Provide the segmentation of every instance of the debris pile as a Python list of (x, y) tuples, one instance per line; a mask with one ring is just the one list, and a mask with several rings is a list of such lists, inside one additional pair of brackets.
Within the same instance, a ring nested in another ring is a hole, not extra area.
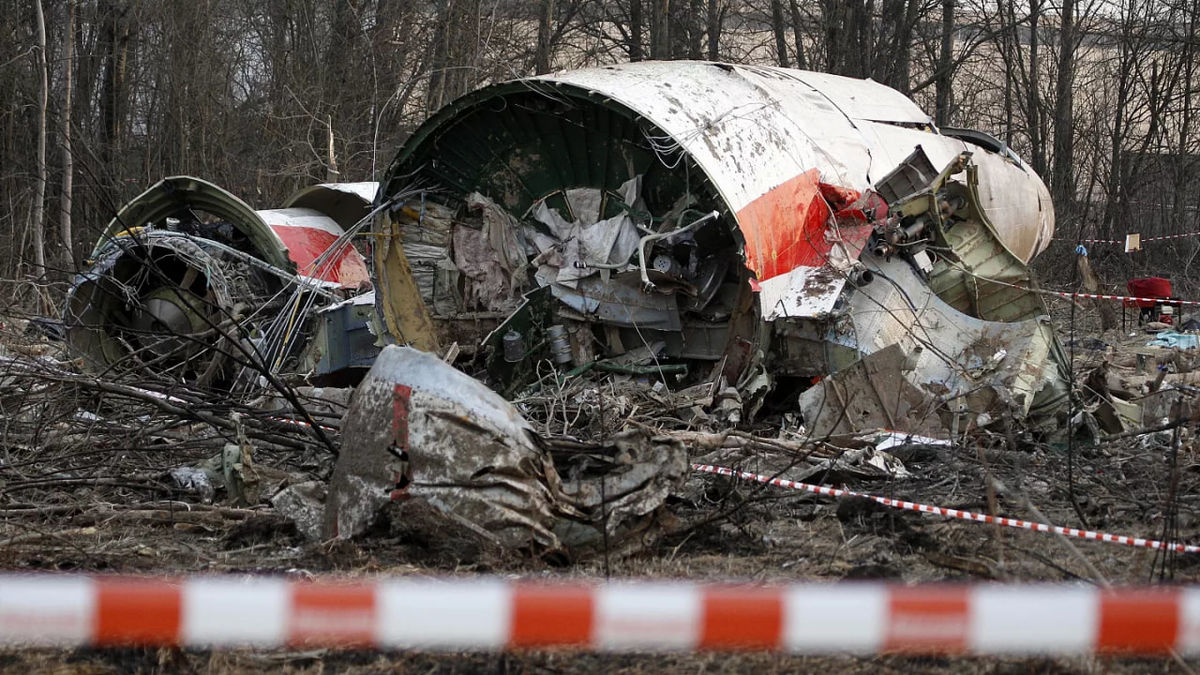
[[(195, 178), (171, 177), (132, 201), (109, 226), (69, 296), (61, 326), (47, 319), (1, 342), (0, 553), (11, 567), (281, 572), (402, 570), (605, 573), (756, 578), (1049, 579), (1163, 579), (1195, 568), (1175, 547), (1108, 554), (1029, 533), (951, 523), (928, 514), (958, 513), (978, 523), (998, 515), (1169, 542), (1194, 541), (1198, 487), (1192, 423), (1200, 417), (1189, 326), (1115, 342), (1107, 332), (1062, 344), (1027, 262), (1048, 243), (1054, 221), (1043, 184), (1012, 152), (986, 135), (940, 130), (905, 97), (874, 83), (770, 68), (650, 62), (486, 87), (449, 107), (411, 136), (380, 185), (315, 186), (274, 210), (254, 211), (231, 194)], [(787, 480), (823, 487), (788, 494), (770, 484)], [(912, 499), (910, 511), (882, 506)]]

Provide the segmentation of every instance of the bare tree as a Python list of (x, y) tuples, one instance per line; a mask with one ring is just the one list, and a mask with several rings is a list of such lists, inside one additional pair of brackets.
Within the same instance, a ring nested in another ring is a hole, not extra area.
[(721, 0), (708, 0), (706, 12), (707, 59), (714, 61), (720, 60), (720, 41), (723, 18), (726, 8), (725, 2)]
[(645, 58), (643, 47), (643, 36), (644, 16), (642, 0), (630, 0), (628, 25), (629, 29), (629, 47), (628, 52), (630, 61), (639, 61)]
[(62, 171), (59, 217), (59, 236), (63, 251), (63, 259), (67, 270), (74, 269), (74, 258), (72, 222), (74, 163), (73, 156), (71, 122), (73, 83), (75, 28), (75, 0), (66, 0), (66, 24), (62, 35), (63, 67), (63, 78), (60, 108), (60, 140)]
[(669, 59), (671, 55), (670, 30), (670, 18), (671, 0), (649, 0), (651, 4), (650, 32), (650, 55), (652, 59), (659, 60)]
[(935, 120), (938, 125), (947, 125), (950, 117), (950, 103), (953, 71), (952, 63), (955, 11), (955, 0), (942, 0), (942, 18), (939, 57), (937, 63), (935, 91), (936, 100), (935, 115)]
[(778, 64), (782, 67), (786, 68), (790, 66), (788, 55), (786, 35), (787, 27), (785, 23), (782, 0), (771, 0), (771, 22), (775, 43), (776, 57)]
[(554, 10), (554, 0), (542, 0), (540, 9), (535, 57), (535, 73), (544, 74), (551, 71), (551, 35)]
[(1062, 0), (1059, 22), (1059, 47), (1053, 120), (1054, 152), (1051, 185), (1057, 209), (1060, 215), (1074, 215), (1075, 196), (1074, 161), (1074, 129), (1073, 102), (1075, 67), (1075, 56), (1078, 45), (1076, 34), (1075, 0)]
[(35, 274), (40, 277), (45, 274), (45, 228), (44, 207), (48, 174), (46, 158), (47, 152), (47, 116), (49, 92), (49, 75), (46, 54), (47, 41), (42, 0), (34, 0), (36, 44), (35, 56), (40, 83), (38, 107), (38, 119), (36, 161), (37, 170), (31, 227)]
[(688, 0), (687, 28), (688, 42), (688, 51), (687, 55), (689, 59), (698, 60), (703, 58), (704, 50), (704, 38), (706, 13), (703, 0)]
[(797, 0), (789, 0), (790, 17), (791, 17), (796, 62), (797, 68), (804, 69), (808, 68), (804, 38), (805, 31), (799, 4)]

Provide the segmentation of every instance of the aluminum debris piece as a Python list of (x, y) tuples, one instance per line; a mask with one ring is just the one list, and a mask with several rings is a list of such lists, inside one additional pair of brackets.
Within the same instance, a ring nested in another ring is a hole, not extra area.
[(904, 354), (899, 345), (893, 344), (865, 357), (851, 366), (823, 379), (800, 395), (799, 406), (809, 432), (819, 438), (857, 433), (879, 429), (891, 429), (910, 433), (935, 434), (942, 428), (935, 399), (932, 395), (909, 382), (903, 374)]
[(614, 546), (626, 534), (645, 533), (672, 486), (682, 481), (688, 472), (686, 454), (681, 445), (655, 441), (637, 433), (618, 435), (605, 444), (573, 444), (568, 461), (557, 467), (548, 440), (540, 437), (512, 405), (486, 386), (430, 354), (406, 347), (386, 347), (357, 391), (343, 423), (343, 444), (329, 487), (321, 536), (347, 538), (364, 533), (388, 505), (420, 502), (433, 508), (442, 519), (500, 547), (536, 553), (576, 552), (603, 544), (605, 527)]

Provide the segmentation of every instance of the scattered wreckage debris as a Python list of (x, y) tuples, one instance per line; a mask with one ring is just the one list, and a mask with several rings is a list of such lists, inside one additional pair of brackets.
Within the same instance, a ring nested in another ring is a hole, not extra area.
[[(451, 103), (419, 128), (399, 152), (381, 186), (380, 199), (394, 203), (376, 217), (374, 259), (378, 308), (386, 339), (401, 343), (425, 338), (427, 325), (456, 325), (454, 340), (465, 344), (464, 324), (474, 322), (490, 384), (511, 398), (552, 370), (570, 375), (619, 372), (677, 389), (714, 382), (728, 401), (740, 401), (739, 419), (751, 420), (769, 392), (798, 394), (808, 430), (818, 436), (881, 427), (924, 432), (1009, 418), (1052, 430), (1068, 392), (1065, 361), (1026, 263), (1052, 240), (1053, 214), (1044, 184), (1012, 151), (984, 133), (939, 129), (907, 97), (874, 82), (775, 68), (675, 62), (628, 64), (563, 73), (487, 87)], [(905, 390), (903, 411), (891, 392), (873, 396), (867, 419), (846, 419), (844, 401), (823, 394), (855, 377), (869, 385), (873, 364), (887, 362), (891, 386)], [(431, 188), (404, 202), (393, 196), (413, 192), (414, 180)]]
[[(583, 551), (650, 537), (667, 496), (677, 489), (690, 472), (687, 453), (681, 443), (634, 430), (617, 433), (600, 443), (562, 441), (541, 437), (515, 407), (481, 383), (430, 354), (406, 347), (387, 346), (356, 392), (343, 424), (343, 444), (328, 487), (319, 538), (349, 538), (367, 531), (384, 507), (395, 504), (400, 520), (416, 509), (441, 514), (430, 527), (463, 529), (486, 543), (542, 555)], [(299, 520), (314, 516), (313, 499), (288, 495), (284, 507), (300, 506)], [(316, 533), (311, 525), (301, 525), (302, 532)]]
[(565, 555), (572, 560), (603, 549), (607, 556), (639, 551), (680, 526), (666, 508), (667, 498), (704, 490), (691, 476), (690, 459), (769, 465), (829, 480), (897, 478), (908, 476), (902, 463), (883, 449), (898, 444), (946, 444), (940, 441), (888, 434), (838, 439), (847, 446), (766, 438), (735, 431), (707, 432), (647, 426), (639, 423), (591, 441), (540, 433), (519, 410), (488, 387), (432, 355), (407, 347), (387, 346), (361, 384), (342, 423), (343, 445), (328, 486), (314, 482), (293, 485), (272, 499), (277, 509), (295, 519), (299, 530), (316, 541), (363, 535), (384, 516), (427, 539), (450, 531), (477, 544), (546, 557)]
[(362, 363), (360, 359), (341, 358), (330, 361), (330, 344), (341, 344), (342, 332), (362, 328), (365, 321), (357, 314), (358, 322), (319, 342), (325, 352), (301, 356), (313, 331), (308, 319), (313, 304), (326, 305), (371, 288), (364, 257), (353, 247), (351, 237), (366, 226), (376, 188), (374, 183), (316, 186), (298, 193), (283, 208), (255, 211), (231, 193), (198, 178), (179, 176), (166, 178), (126, 204), (109, 223), (69, 293), (64, 314), (67, 341), (93, 372), (109, 373), (138, 370), (215, 388), (243, 388), (261, 372), (294, 372), (308, 360), (318, 374)]
[[(297, 417), (296, 405), (312, 406), (314, 394), (255, 401), (255, 412), (200, 420), (223, 431), (217, 453), (168, 473), (174, 489), (247, 507), (268, 501), (311, 540), (359, 538), (385, 517), (428, 540), (450, 531), (485, 546), (553, 559), (640, 550), (677, 529), (672, 501), (702, 502), (709, 484), (691, 473), (691, 462), (744, 466), (821, 482), (903, 479), (912, 475), (889, 442), (910, 449), (1014, 428), (1045, 433), (1063, 424), (1071, 372), (1026, 262), (1049, 242), (1054, 220), (1041, 181), (1005, 147), (983, 136), (938, 129), (907, 99), (875, 83), (776, 69), (706, 64), (633, 64), (489, 87), (457, 101), (425, 124), (401, 150), (378, 192), (371, 186), (320, 186), (298, 194), (280, 213), (322, 235), (303, 242), (270, 212), (254, 212), (230, 194), (197, 179), (169, 178), (123, 209), (73, 289), (66, 318), (69, 343), (94, 371), (152, 374), (165, 381), (263, 396), (257, 378), (296, 372), (314, 383), (353, 384), (349, 371), (371, 368), (353, 395)], [(268, 481), (260, 448), (263, 424), (290, 425), (307, 449), (317, 429), (338, 435), (333, 469)], [(371, 221), (372, 284), (351, 241)], [(1108, 391), (1109, 418), (1127, 413)], [(417, 347), (388, 346), (376, 357), (376, 338)], [(783, 422), (764, 430), (764, 415)]]
[[(549, 369), (572, 376), (619, 373), (680, 390), (710, 382), (723, 420), (751, 421), (769, 395), (795, 397), (809, 432), (820, 436), (882, 427), (925, 433), (1010, 419), (1051, 430), (1067, 394), (1065, 361), (1026, 263), (1050, 241), (1054, 219), (1042, 181), (1003, 145), (977, 132), (939, 130), (909, 99), (877, 83), (790, 70), (704, 63), (642, 63), (578, 71), (489, 87), (457, 100), (425, 123), (401, 149), (382, 184), (323, 185), (303, 190), (281, 209), (256, 212), (218, 187), (186, 176), (166, 179), (129, 203), (108, 227), (70, 296), (65, 321), (70, 344), (96, 371), (139, 367), (203, 385), (250, 393), (262, 379), (294, 372), (317, 384), (353, 385), (374, 359), (380, 339), (436, 352), (449, 343), (505, 397), (518, 396)], [(833, 390), (873, 382), (873, 369), (886, 362), (890, 386), (904, 396), (873, 392), (871, 407), (848, 417)], [(374, 214), (372, 290), (363, 260), (350, 241)]]

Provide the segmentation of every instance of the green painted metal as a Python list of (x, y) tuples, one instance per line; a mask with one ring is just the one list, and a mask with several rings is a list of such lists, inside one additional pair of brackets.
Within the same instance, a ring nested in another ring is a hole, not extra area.
[[(492, 86), (461, 98), (435, 114), (410, 137), (393, 162), (384, 178), (382, 194), (393, 193), (417, 178), (454, 197), (474, 191), (481, 192), (520, 217), (537, 201), (554, 195), (566, 188), (589, 187), (612, 191), (637, 174), (645, 175), (643, 196), (653, 213), (667, 211), (681, 194), (689, 191), (708, 202), (718, 202), (715, 190), (703, 172), (691, 165), (669, 170), (655, 153), (645, 135), (665, 135), (622, 105), (568, 85), (531, 84), (519, 82)], [(606, 204), (606, 213), (616, 208)], [(663, 158), (673, 163), (678, 157)]]

